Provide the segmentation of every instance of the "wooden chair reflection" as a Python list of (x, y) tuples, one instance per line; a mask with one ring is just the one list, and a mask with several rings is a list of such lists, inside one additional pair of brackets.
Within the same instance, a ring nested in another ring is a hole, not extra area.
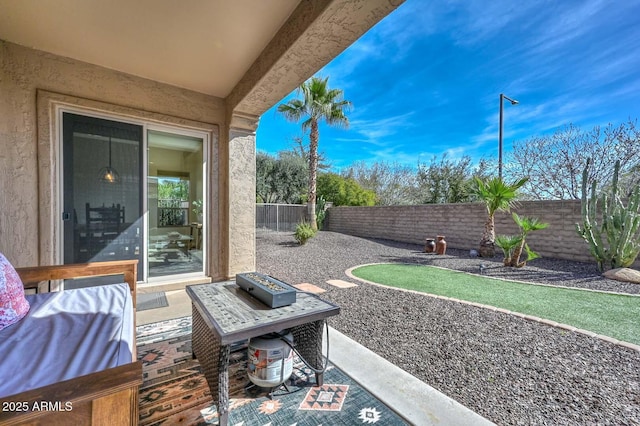
[(95, 258), (96, 255), (101, 254), (103, 260), (125, 259), (131, 257), (121, 253), (114, 252), (118, 247), (114, 246), (108, 250), (104, 250), (118, 239), (122, 232), (126, 230), (125, 219), (125, 208), (119, 204), (114, 204), (110, 207), (103, 206), (99, 207), (91, 207), (90, 203), (86, 203), (86, 223), (83, 225), (76, 225), (77, 242), (76, 251), (76, 262), (88, 262)]
[(97, 232), (112, 232), (119, 233), (125, 221), (125, 208), (119, 204), (113, 204), (112, 207), (90, 207), (90, 203), (86, 203), (86, 223), (88, 230), (94, 230)]

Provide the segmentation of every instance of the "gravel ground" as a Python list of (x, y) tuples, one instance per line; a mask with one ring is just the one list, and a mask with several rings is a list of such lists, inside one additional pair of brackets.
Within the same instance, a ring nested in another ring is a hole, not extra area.
[[(328, 290), (321, 296), (340, 305), (341, 315), (331, 318), (330, 325), (425, 382), (499, 425), (640, 425), (640, 352), (576, 333), (565, 331), (510, 315), (463, 304), (371, 285), (351, 280), (343, 272), (350, 267), (374, 262), (401, 262), (434, 265), (477, 273), (480, 263), (487, 265), (486, 274), (491, 276), (559, 285), (639, 294), (640, 286), (603, 279), (593, 264), (541, 258), (520, 269), (502, 267), (501, 258), (489, 259), (469, 258), (468, 251), (449, 249), (444, 257), (423, 253), (420, 246), (381, 240), (366, 239), (330, 232), (321, 232), (304, 246), (297, 246), (291, 234), (259, 231), (257, 237), (257, 270), (291, 283), (311, 283)], [(340, 290), (325, 283), (329, 278), (357, 282), (358, 287)]]

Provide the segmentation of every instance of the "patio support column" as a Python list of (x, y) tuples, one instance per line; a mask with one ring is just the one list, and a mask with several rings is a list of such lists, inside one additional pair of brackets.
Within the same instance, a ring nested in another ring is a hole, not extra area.
[(227, 243), (228, 251), (227, 276), (232, 277), (237, 273), (255, 270), (256, 257), (255, 240), (255, 212), (256, 168), (255, 164), (256, 148), (255, 131), (257, 127), (259, 117), (255, 115), (232, 112), (228, 128), (228, 168), (228, 204), (226, 210), (228, 217), (228, 239)]

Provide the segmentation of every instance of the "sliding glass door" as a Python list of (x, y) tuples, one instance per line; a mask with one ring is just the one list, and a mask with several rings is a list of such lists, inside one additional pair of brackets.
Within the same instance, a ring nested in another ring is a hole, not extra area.
[(148, 254), (149, 278), (204, 272), (203, 256), (204, 248), (203, 242), (204, 172), (204, 139), (200, 137), (155, 130), (147, 130), (148, 150), (148, 221), (149, 225), (148, 242)]
[(141, 184), (143, 130), (142, 126), (74, 114), (65, 112), (63, 116), (63, 224), (64, 264), (114, 260), (136, 259), (140, 261), (138, 274), (142, 276), (143, 189)]
[(138, 279), (142, 281), (162, 281), (205, 275), (206, 225), (203, 219), (206, 215), (206, 152), (208, 140), (206, 134), (152, 124), (134, 124), (62, 111), (63, 204), (62, 219), (64, 264), (111, 260), (139, 259)]

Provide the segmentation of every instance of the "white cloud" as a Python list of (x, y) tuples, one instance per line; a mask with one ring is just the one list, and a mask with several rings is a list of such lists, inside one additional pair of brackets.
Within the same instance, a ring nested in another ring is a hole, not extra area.
[(375, 119), (355, 119), (350, 121), (350, 129), (355, 132), (363, 136), (368, 143), (379, 144), (384, 145), (384, 137), (397, 134), (407, 128), (409, 123), (414, 115), (413, 111), (404, 114), (390, 117)]

